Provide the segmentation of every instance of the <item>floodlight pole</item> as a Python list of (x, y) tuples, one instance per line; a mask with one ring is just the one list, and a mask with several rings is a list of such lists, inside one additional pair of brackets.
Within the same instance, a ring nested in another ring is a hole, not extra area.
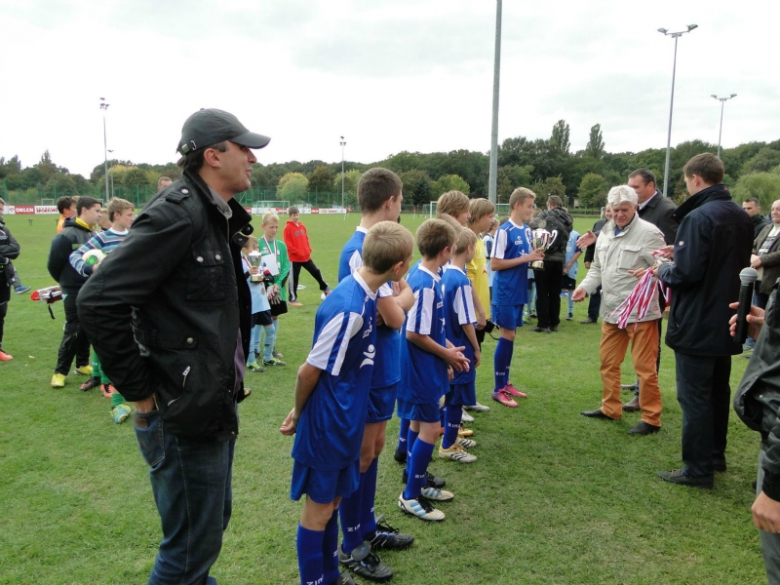
[(494, 65), (492, 120), (491, 145), (489, 168), (489, 177), (488, 190), (489, 200), (495, 204), (497, 200), (497, 164), (498, 132), (499, 91), (500, 79), (500, 60), (501, 38), (502, 8), (502, 0), (497, 0)]
[(660, 28), (657, 30), (666, 36), (671, 36), (675, 41), (674, 51), (673, 72), (668, 130), (667, 145), (664, 178), (663, 196), (667, 197), (669, 177), (670, 167), (670, 149), (672, 121), (674, 93), (676, 72), (677, 43), (679, 38), (684, 34), (698, 27), (695, 23), (687, 26), (687, 30), (678, 32), (670, 32), (666, 29)]
[(344, 140), (344, 136), (340, 136), (340, 144), (342, 152), (341, 173), (341, 184), (342, 204), (342, 208), (345, 209), (344, 200), (345, 188), (344, 165), (344, 148), (346, 145), (346, 141)]
[(107, 159), (107, 145), (106, 122), (106, 112), (110, 104), (105, 101), (105, 98), (101, 97), (100, 100), (100, 108), (103, 112), (104, 140), (104, 155), (105, 175), (106, 197), (105, 202), (108, 203), (109, 199), (109, 189), (108, 180), (109, 182)]
[(721, 145), (722, 131), (724, 111), (724, 106), (726, 101), (733, 98), (737, 96), (737, 94), (732, 94), (727, 97), (719, 97), (712, 93), (711, 97), (721, 102), (721, 110), (719, 132), (718, 149), (717, 155), (719, 159), (721, 156)]

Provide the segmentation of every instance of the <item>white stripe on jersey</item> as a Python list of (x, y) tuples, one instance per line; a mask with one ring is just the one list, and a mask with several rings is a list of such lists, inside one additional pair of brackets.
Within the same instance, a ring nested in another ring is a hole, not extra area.
[[(345, 313), (339, 313), (328, 322), (322, 330), (306, 361), (311, 365), (323, 371), (328, 371), (328, 367), (334, 346), (338, 339)], [(355, 313), (350, 313), (349, 319), (330, 373), (335, 376), (339, 375), (350, 340), (361, 329), (363, 322), (362, 316)]]
[(477, 320), (474, 317), (475, 313), (473, 304), (472, 291), (472, 287), (469, 285), (465, 285), (460, 288), (455, 298), (454, 308), (458, 316), (458, 323), (461, 325), (473, 323)]
[(361, 253), (359, 250), (355, 250), (349, 260), (348, 264), (350, 268), (350, 273), (353, 274), (363, 266), (363, 262)]
[(507, 243), (507, 231), (503, 229), (499, 229), (496, 235), (493, 251), (492, 257), (499, 259), (504, 259), (504, 255), (506, 251)]
[[(435, 298), (435, 291), (431, 288), (426, 288), (415, 292), (415, 303), (409, 313), (407, 327), (407, 331), (411, 331), (423, 335), (430, 335), (432, 330), (432, 320), (433, 306)], [(419, 297), (422, 292), (422, 298)]]

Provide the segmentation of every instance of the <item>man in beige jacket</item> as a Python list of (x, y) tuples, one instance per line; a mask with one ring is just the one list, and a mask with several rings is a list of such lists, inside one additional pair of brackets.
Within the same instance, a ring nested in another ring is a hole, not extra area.
[(601, 296), (602, 336), (600, 344), (601, 374), (603, 386), (602, 408), (581, 413), (585, 417), (618, 420), (622, 415), (622, 405), (620, 399), (620, 368), (630, 341), (633, 365), (639, 379), (642, 390), (640, 397), (641, 421), (629, 430), (629, 434), (648, 435), (660, 431), (661, 399), (656, 368), (659, 335), (657, 321), (661, 316), (657, 299), (658, 287), (654, 287), (647, 314), (639, 320), (636, 308), (631, 314), (625, 329), (618, 328), (618, 315), (612, 314), (631, 294), (638, 282), (635, 274), (654, 265), (655, 259), (652, 253), (665, 245), (663, 234), (656, 226), (640, 218), (637, 213), (637, 195), (634, 189), (625, 185), (611, 188), (607, 200), (613, 211), (613, 220), (604, 226), (596, 242), (594, 259), (588, 274), (573, 294), (573, 301), (583, 301), (588, 294), (594, 294), (601, 284)]

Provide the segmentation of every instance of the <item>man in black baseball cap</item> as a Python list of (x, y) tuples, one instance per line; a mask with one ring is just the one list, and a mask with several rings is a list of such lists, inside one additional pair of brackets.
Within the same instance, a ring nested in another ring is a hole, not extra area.
[(135, 403), (135, 430), (142, 455), (151, 469), (150, 479), (164, 534), (148, 584), (187, 583), (216, 584), (208, 572), (217, 559), (232, 509), (232, 460), (239, 427), (236, 404), (246, 396), (243, 381), (251, 324), (251, 298), (241, 259), (241, 249), (252, 229), (250, 216), (234, 197), (249, 188), (252, 166), (257, 160), (251, 149), (266, 147), (270, 138), (250, 132), (232, 114), (214, 109), (203, 109), (190, 116), (184, 124), (178, 150), (181, 154), (182, 179), (161, 190), (139, 215), (125, 240), (89, 279), (78, 296), (79, 315), (105, 370), (126, 400)]

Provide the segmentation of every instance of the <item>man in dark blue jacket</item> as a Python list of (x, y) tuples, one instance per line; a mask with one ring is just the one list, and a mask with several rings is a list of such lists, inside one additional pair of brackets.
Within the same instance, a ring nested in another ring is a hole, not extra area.
[(683, 468), (658, 474), (664, 481), (698, 487), (713, 487), (714, 471), (726, 471), (725, 451), (729, 412), (731, 356), (741, 353), (742, 347), (734, 342), (725, 324), (735, 312), (728, 305), (739, 295), (739, 272), (750, 264), (753, 234), (753, 226), (747, 214), (733, 201), (727, 189), (722, 183), (724, 168), (721, 160), (709, 153), (694, 156), (683, 168), (685, 182), (691, 197), (682, 204), (674, 214), (680, 223), (673, 251), (674, 262), (661, 265), (658, 269), (659, 279), (671, 288), (671, 307), (665, 343), (675, 351), (678, 400), (683, 411), (682, 445)]
[(47, 267), (50, 275), (61, 286), (65, 316), (64, 333), (58, 353), (58, 358), (51, 384), (53, 388), (64, 388), (66, 378), (75, 357), (77, 373), (88, 376), (93, 373), (89, 358), (89, 341), (79, 321), (76, 304), (77, 297), (86, 280), (69, 263), (70, 254), (84, 244), (94, 235), (93, 228), (97, 223), (102, 202), (91, 197), (82, 196), (76, 204), (77, 216), (66, 218), (63, 229), (52, 241)]

